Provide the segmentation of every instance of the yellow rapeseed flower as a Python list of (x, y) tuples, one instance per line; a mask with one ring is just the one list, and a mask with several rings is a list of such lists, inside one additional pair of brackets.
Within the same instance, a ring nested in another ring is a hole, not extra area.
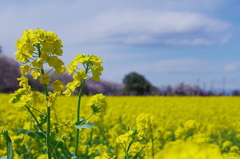
[(19, 82), (19, 86), (25, 87), (28, 86), (28, 78), (22, 75), (19, 79), (18, 77), (17, 80), (21, 81)]
[(48, 97), (48, 101), (46, 102), (48, 103), (47, 106), (49, 107), (53, 107), (57, 99), (57, 95), (58, 95), (56, 91), (55, 93), (51, 93)]
[[(101, 63), (105, 61), (100, 58), (100, 57), (94, 55), (90, 55), (83, 54), (79, 55), (76, 55), (74, 59), (72, 60), (68, 66), (68, 70), (69, 74), (71, 74), (77, 70), (78, 66), (80, 63), (84, 65), (85, 69), (90, 69), (92, 73), (92, 79), (96, 81), (99, 81), (102, 74), (103, 68), (101, 65)], [(77, 76), (76, 74), (75, 76)]]
[(66, 87), (67, 89), (62, 93), (65, 94), (66, 96), (70, 96), (75, 90), (75, 89), (81, 85), (81, 82), (77, 80), (73, 80), (75, 81), (69, 82), (67, 83)]
[(32, 70), (31, 74), (34, 80), (35, 79), (36, 79), (42, 74), (38, 71), (40, 70), (35, 69), (33, 70)]
[(30, 69), (30, 66), (28, 65), (22, 65), (21, 64), (20, 69), (22, 75), (26, 75)]
[(86, 79), (88, 77), (87, 74), (86, 75), (83, 69), (80, 69), (78, 72), (73, 75), (73, 79), (75, 80), (79, 80)]
[(43, 69), (43, 59), (41, 58), (39, 58), (37, 59), (32, 62), (31, 63), (32, 66), (39, 69)]
[(63, 91), (64, 90), (64, 86), (62, 82), (59, 80), (55, 80), (52, 84), (53, 89), (56, 91)]
[(91, 98), (88, 105), (90, 106), (94, 104), (95, 105), (97, 105), (101, 107), (100, 111), (101, 113), (105, 113), (108, 105), (106, 100), (106, 96), (105, 96), (101, 93), (99, 94), (97, 94), (91, 97)]
[(48, 73), (41, 75), (40, 76), (39, 82), (42, 84), (44, 84), (48, 85), (51, 80), (48, 76)]

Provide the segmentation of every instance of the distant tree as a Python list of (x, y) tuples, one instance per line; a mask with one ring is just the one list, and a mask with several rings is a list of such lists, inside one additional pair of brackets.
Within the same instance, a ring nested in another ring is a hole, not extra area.
[(20, 87), (19, 86), (18, 84), (20, 82), (16, 79), (20, 77), (19, 63), (13, 59), (6, 56), (7, 55), (1, 54), (0, 55), (0, 92), (7, 92), (5, 93), (13, 92)]
[(145, 78), (145, 77), (135, 72), (132, 72), (128, 74), (124, 77), (123, 81), (124, 87), (124, 91), (127, 92), (133, 92), (137, 94), (138, 95), (150, 94), (153, 89), (155, 89), (156, 88), (152, 86)]
[(0, 45), (0, 55), (2, 52), (2, 47)]

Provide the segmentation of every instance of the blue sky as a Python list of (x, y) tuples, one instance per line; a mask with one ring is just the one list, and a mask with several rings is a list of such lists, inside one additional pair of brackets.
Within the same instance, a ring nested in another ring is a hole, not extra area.
[(64, 54), (62, 59), (66, 65), (73, 59), (75, 55), (84, 53), (97, 55), (106, 61), (102, 64), (105, 68), (102, 79), (119, 83), (121, 83), (125, 75), (133, 71), (145, 76), (152, 84), (159, 87), (169, 85), (173, 86), (181, 82), (192, 85), (199, 85), (209, 90), (212, 82), (214, 88), (223, 88), (224, 79), (228, 89), (236, 88), (240, 90), (240, 0), (234, 0), (135, 0), (91, 0), (87, 1), (79, 0), (20, 0), (1, 0), (0, 19), (0, 43), (4, 54), (14, 58), (15, 46), (15, 41), (20, 38), (23, 30), (39, 28), (46, 30), (54, 31), (63, 42), (64, 48)]

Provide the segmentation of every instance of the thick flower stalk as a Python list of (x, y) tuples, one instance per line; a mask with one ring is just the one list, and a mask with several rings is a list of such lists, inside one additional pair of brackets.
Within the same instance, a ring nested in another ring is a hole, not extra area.
[[(62, 93), (68, 96), (69, 96), (74, 93), (75, 89), (79, 87), (78, 100), (77, 107), (76, 120), (75, 124), (77, 125), (81, 123), (80, 114), (80, 109), (81, 99), (83, 92), (83, 88), (87, 78), (90, 78), (96, 81), (99, 81), (102, 74), (103, 68), (100, 64), (105, 61), (100, 58), (100, 57), (94, 55), (90, 55), (82, 54), (80, 55), (76, 55), (75, 58), (69, 63), (67, 71), (71, 74), (72, 74), (73, 79), (74, 80), (66, 84), (66, 90)], [(79, 131), (78, 127), (76, 130), (75, 153), (74, 151), (74, 154), (76, 157), (78, 154), (79, 132)], [(83, 68), (79, 68), (79, 64), (83, 66)], [(89, 77), (88, 73), (92, 75)]]
[[(54, 74), (59, 75), (66, 70), (63, 61), (58, 58), (63, 52), (61, 48), (63, 47), (62, 42), (54, 32), (50, 31), (44, 31), (40, 29), (36, 29), (34, 30), (30, 29), (30, 30), (23, 31), (22, 36), (19, 40), (18, 38), (16, 45), (17, 51), (15, 52), (16, 58), (19, 62), (24, 64), (20, 66), (20, 70), (22, 75), (19, 79), (19, 86), (23, 87), (16, 91), (12, 100), (13, 103), (17, 103), (21, 106), (25, 106), (34, 118), (38, 125), (38, 129), (43, 132), (43, 131), (36, 118), (29, 108), (31, 106), (35, 103), (39, 102), (43, 102), (43, 95), (39, 92), (32, 89), (28, 82), (28, 78), (24, 76), (28, 73), (32, 74), (33, 80), (38, 80), (44, 87), (44, 92), (47, 110), (46, 117), (47, 115), (47, 120), (46, 141), (48, 151), (48, 158), (51, 158), (50, 143), (50, 114), (51, 108), (54, 104), (59, 93), (65, 89), (62, 82), (58, 80), (51, 82), (54, 92), (49, 92), (47, 86), (49, 86), (51, 81), (50, 77)], [(46, 72), (44, 68), (46, 66), (51, 68), (49, 72)]]

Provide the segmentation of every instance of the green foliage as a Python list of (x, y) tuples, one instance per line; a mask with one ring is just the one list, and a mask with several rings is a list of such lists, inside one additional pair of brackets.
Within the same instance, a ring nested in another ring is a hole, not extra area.
[(146, 146), (145, 146), (141, 148), (136, 154), (133, 158), (133, 159), (137, 159), (139, 156), (139, 155), (143, 150)]
[(93, 128), (95, 125), (93, 123), (89, 122), (88, 123), (85, 119), (81, 118), (80, 119), (79, 125), (77, 122), (75, 125), (76, 128), (79, 129)]
[[(58, 141), (53, 138), (55, 137), (50, 136), (50, 142), (52, 146), (52, 147), (61, 149), (60, 155), (62, 153), (61, 157), (62, 156), (64, 156), (64, 158), (71, 158), (72, 156), (72, 155), (69, 151), (66, 146), (62, 141)], [(17, 132), (27, 135), (35, 139), (41, 141), (38, 139), (44, 139), (44, 140), (46, 139), (46, 135), (44, 134), (47, 132), (40, 132), (28, 130), (21, 129), (17, 129)]]
[(5, 140), (7, 148), (7, 156), (3, 156), (3, 158), (9, 159), (13, 159), (13, 156), (12, 143), (10, 136), (9, 138), (8, 131), (6, 130), (2, 131), (1, 133), (3, 136)]
[(137, 94), (138, 95), (150, 94), (152, 91), (156, 91), (157, 89), (153, 86), (152, 86), (150, 82), (145, 79), (145, 77), (135, 72), (132, 72), (128, 74), (124, 77), (123, 82), (124, 86), (125, 84), (124, 91), (127, 92), (133, 92)]

